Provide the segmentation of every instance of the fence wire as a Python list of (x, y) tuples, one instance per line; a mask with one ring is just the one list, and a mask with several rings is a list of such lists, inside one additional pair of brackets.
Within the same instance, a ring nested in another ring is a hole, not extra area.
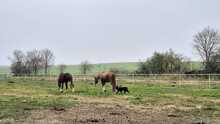
[[(214, 85), (219, 85), (220, 83), (220, 74), (117, 74), (116, 76), (117, 82), (139, 83), (169, 83), (177, 85), (201, 85), (205, 86), (210, 87)], [(56, 81), (58, 77), (58, 75), (30, 75), (18, 76), (14, 76), (10, 74), (0, 74), (0, 80), (11, 79), (15, 79), (34, 80), (41, 80)], [(74, 81), (90, 81), (90, 82), (94, 80), (94, 75), (75, 75), (74, 73), (73, 77)]]

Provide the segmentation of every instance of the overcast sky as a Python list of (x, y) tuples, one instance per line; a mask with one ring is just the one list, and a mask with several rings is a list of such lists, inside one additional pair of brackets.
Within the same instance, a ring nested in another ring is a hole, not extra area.
[(192, 47), (192, 36), (197, 32), (208, 26), (218, 29), (220, 29), (220, 0), (0, 0), (0, 65), (7, 65), (11, 63), (7, 58), (12, 55), (13, 50), (17, 49), (25, 51), (35, 49), (50, 48), (54, 53), (56, 57), (56, 64), (75, 64), (79, 63), (83, 60), (88, 60), (93, 63), (114, 62), (139, 61), (151, 56), (156, 51), (163, 52), (171, 48), (176, 52), (191, 58), (193, 60), (198, 60), (198, 56)]

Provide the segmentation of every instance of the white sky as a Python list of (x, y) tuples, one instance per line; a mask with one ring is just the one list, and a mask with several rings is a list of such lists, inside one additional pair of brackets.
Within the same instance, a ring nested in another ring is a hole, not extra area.
[(156, 51), (164, 52), (171, 48), (176, 52), (195, 60), (199, 58), (192, 46), (192, 36), (197, 32), (208, 26), (220, 30), (220, 0), (0, 0), (0, 65), (7, 65), (11, 63), (7, 58), (12, 55), (13, 49), (19, 49), (25, 51), (35, 49), (50, 48), (54, 53), (56, 57), (56, 64), (77, 64), (84, 60), (88, 60), (93, 63), (137, 61), (145, 59), (150, 56)]

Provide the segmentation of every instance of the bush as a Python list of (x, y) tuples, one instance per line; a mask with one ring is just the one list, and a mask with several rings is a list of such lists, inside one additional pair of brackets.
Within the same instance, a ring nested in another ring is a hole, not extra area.
[(139, 63), (139, 67), (137, 71), (139, 73), (172, 73), (182, 73), (190, 69), (188, 67), (188, 63), (184, 61), (184, 58), (182, 56), (175, 53), (170, 49), (168, 52), (162, 53), (155, 52), (153, 56), (145, 62), (141, 62)]

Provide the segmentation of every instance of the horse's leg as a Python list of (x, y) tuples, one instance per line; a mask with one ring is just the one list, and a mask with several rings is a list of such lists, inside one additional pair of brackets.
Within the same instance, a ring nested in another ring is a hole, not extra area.
[(60, 83), (61, 84), (58, 80), (58, 89), (59, 91), (61, 87)]
[(64, 82), (61, 82), (61, 86), (60, 91), (62, 94), (63, 90), (63, 86)]
[(66, 90), (68, 89), (68, 82), (65, 82)]
[(73, 81), (71, 79), (71, 83), (70, 86), (73, 93), (75, 91)]
[(103, 92), (106, 92), (105, 86), (105, 82), (103, 80), (102, 83), (102, 88)]

